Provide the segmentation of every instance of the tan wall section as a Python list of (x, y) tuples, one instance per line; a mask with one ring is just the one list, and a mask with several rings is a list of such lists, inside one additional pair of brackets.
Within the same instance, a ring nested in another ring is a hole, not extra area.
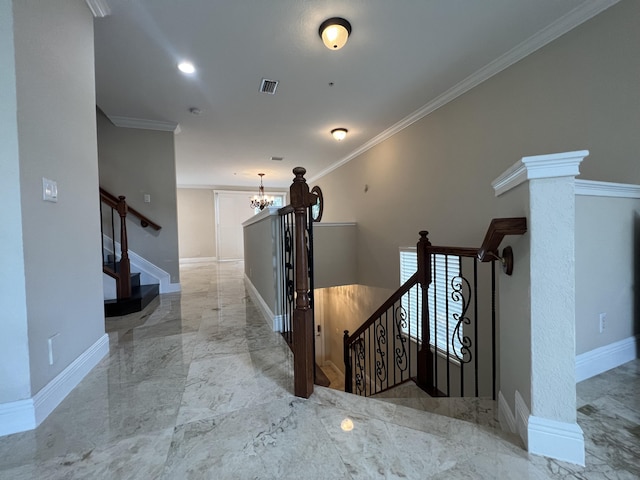
[(179, 252), (180, 258), (207, 258), (216, 257), (215, 217), (213, 191), (209, 189), (178, 188), (177, 195)]
[(419, 230), (428, 229), (433, 244), (478, 247), (492, 217), (524, 215), (521, 208), (495, 198), (491, 182), (522, 156), (585, 149), (592, 151), (581, 166), (582, 178), (640, 184), (640, 171), (637, 167), (637, 153), (640, 149), (640, 138), (635, 130), (640, 123), (640, 97), (637, 93), (637, 80), (640, 76), (640, 57), (636, 54), (640, 39), (640, 2), (623, 1), (615, 6), (334, 171), (314, 181), (322, 187), (325, 199), (324, 222), (355, 221), (358, 225), (358, 284), (396, 288), (398, 276), (398, 246), (416, 244)]

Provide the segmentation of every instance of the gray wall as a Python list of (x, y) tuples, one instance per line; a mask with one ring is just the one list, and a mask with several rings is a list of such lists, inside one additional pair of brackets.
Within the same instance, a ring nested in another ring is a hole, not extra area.
[[(628, 183), (640, 183), (637, 155), (640, 145), (637, 127), (640, 123), (640, 98), (638, 94), (640, 29), (640, 1), (624, 0), (606, 11), (334, 171), (313, 181), (322, 187), (325, 199), (324, 220), (329, 222), (354, 221), (358, 223), (358, 283), (365, 286), (397, 289), (399, 274), (398, 247), (415, 244), (418, 231), (426, 229), (433, 244), (478, 247), (491, 218), (525, 215), (522, 205), (497, 200), (490, 183), (522, 156), (585, 149), (592, 152), (581, 165), (581, 178)], [(364, 320), (369, 309), (358, 296), (350, 296), (356, 303), (349, 312)], [(505, 332), (501, 341), (526, 342), (521, 332)], [(343, 310), (340, 306), (325, 306), (328, 312)], [(589, 238), (580, 237), (577, 242), (590, 242)]]
[[(142, 229), (134, 216), (128, 224), (129, 249), (170, 274), (172, 283), (179, 283), (178, 229), (177, 222), (177, 202), (175, 168), (174, 133), (166, 132), (116, 127), (99, 111), (97, 117), (100, 185), (115, 196), (125, 195), (127, 203), (162, 227), (161, 231), (155, 231), (149, 228)], [(144, 194), (150, 194), (151, 203), (144, 203)]]
[(277, 274), (279, 268), (278, 251), (280, 239), (279, 228), (279, 217), (274, 209), (273, 215), (266, 209), (259, 213), (259, 217), (253, 217), (243, 224), (244, 244), (244, 261), (245, 273), (273, 314), (280, 315), (279, 300), (279, 278)]
[(0, 339), (0, 403), (23, 399), (30, 397), (30, 380), (24, 255), (22, 241), (22, 213), (20, 191), (20, 164), (18, 134), (18, 125), (16, 119), (17, 105), (12, 0), (0, 0), (0, 61), (3, 66), (3, 73), (0, 77), (0, 177), (0, 197), (3, 207), (3, 220), (0, 224), (0, 257), (3, 267), (0, 271), (0, 290), (1, 308), (3, 312), (2, 333)]
[[(2, 290), (3, 320), (5, 299), (9, 305), (10, 318), (2, 337), (13, 344), (6, 350), (1, 347), (0, 402), (30, 397), (41, 389), (104, 334), (98, 198), (98, 169), (96, 148), (94, 59), (93, 52), (93, 19), (85, 3), (75, 0), (42, 1), (34, 0), (4, 1), (0, 3), (0, 18), (4, 28), (0, 29), (2, 40), (3, 73), (1, 82), (2, 126), (2, 182), (11, 182), (0, 194), (10, 207), (6, 211), (12, 220), (10, 233), (4, 229), (1, 236), (9, 238), (8, 244), (3, 243), (3, 259), (8, 253), (12, 257), (0, 273), (2, 287), (14, 281), (14, 286)], [(58, 181), (58, 203), (43, 202), (42, 197), (42, 176)], [(52, 367), (48, 361), (48, 338), (59, 333)], [(30, 390), (24, 386), (29, 376), (16, 377), (25, 374), (25, 351), (28, 347)], [(15, 44), (15, 55), (11, 55), (11, 35)], [(11, 77), (15, 58), (15, 88)], [(16, 358), (7, 360), (5, 356), (17, 353)], [(17, 370), (8, 373), (4, 368), (8, 366)], [(24, 254), (16, 247), (22, 242)], [(28, 329), (28, 345), (25, 334), (25, 325)], [(19, 187), (20, 203), (16, 202)], [(13, 17), (13, 31), (9, 25)], [(19, 167), (19, 184), (16, 176)]]
[(314, 249), (314, 282), (315, 288), (322, 288), (343, 285), (349, 285), (357, 282), (357, 252), (356, 248), (357, 242), (357, 224), (336, 224), (318, 223), (313, 225)]
[(214, 199), (213, 190), (209, 189), (183, 188), (177, 188), (177, 205), (179, 248), (179, 258), (187, 258), (216, 257), (216, 240)]
[[(576, 353), (580, 354), (630, 337), (640, 332), (634, 320), (638, 300), (634, 298), (634, 289), (637, 290), (636, 275), (637, 262), (640, 257), (640, 240), (637, 229), (640, 221), (640, 199), (598, 197), (581, 195), (576, 197)], [(605, 330), (600, 334), (599, 327), (599, 313), (607, 313)]]

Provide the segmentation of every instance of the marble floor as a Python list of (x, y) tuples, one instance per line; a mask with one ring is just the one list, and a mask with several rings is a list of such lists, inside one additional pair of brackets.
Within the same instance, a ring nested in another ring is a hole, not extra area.
[(494, 427), (416, 409), (409, 401), (366, 399), (319, 386), (308, 401), (292, 396), (292, 355), (280, 336), (272, 332), (246, 292), (241, 263), (184, 266), (181, 272), (182, 294), (163, 295), (142, 312), (106, 321), (111, 352), (36, 430), (0, 438), (0, 479), (145, 479), (363, 479), (386, 478), (425, 479), (589, 479), (640, 478), (640, 363), (636, 361), (577, 385), (580, 401), (577, 419), (585, 432), (587, 448), (587, 468), (529, 455), (521, 447), (517, 438)]

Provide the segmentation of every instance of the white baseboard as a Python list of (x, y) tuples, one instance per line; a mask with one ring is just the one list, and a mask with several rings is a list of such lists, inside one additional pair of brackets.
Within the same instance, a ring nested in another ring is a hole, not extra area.
[(585, 462), (584, 436), (582, 430), (577, 423), (571, 423), (561, 422), (544, 418), (530, 416), (528, 423), (528, 451), (533, 454), (540, 455), (584, 466)]
[(515, 391), (515, 430), (523, 442), (525, 448), (528, 448), (529, 443), (528, 434), (528, 426), (530, 415), (530, 411), (518, 390)]
[(185, 258), (180, 258), (179, 261), (180, 264), (186, 264), (207, 263), (212, 263), (217, 261), (217, 257), (187, 257)]
[(276, 316), (271, 310), (245, 273), (244, 279), (251, 297), (259, 308), (265, 319), (273, 331), (281, 331), (282, 325), (282, 316)]
[(0, 436), (7, 435), (36, 428), (64, 399), (80, 382), (109, 352), (109, 336), (105, 334), (77, 358), (34, 396), (28, 399), (0, 405)]
[(516, 426), (514, 414), (510, 408), (506, 400), (501, 391), (500, 391), (498, 395), (498, 419), (502, 429), (509, 432), (514, 433), (516, 432)]
[(526, 450), (528, 443), (528, 424), (530, 412), (525, 402), (520, 393), (516, 389), (515, 396), (515, 415), (511, 408), (500, 390), (498, 396), (498, 419), (502, 429), (509, 432), (518, 434), (522, 441)]
[(582, 381), (621, 365), (637, 358), (638, 350), (638, 336), (633, 336), (576, 356), (576, 362), (575, 370), (576, 382)]
[(343, 376), (345, 376), (344, 375), (343, 371), (336, 366), (331, 360), (325, 360), (323, 366), (327, 366), (330, 368), (331, 368), (337, 373)]

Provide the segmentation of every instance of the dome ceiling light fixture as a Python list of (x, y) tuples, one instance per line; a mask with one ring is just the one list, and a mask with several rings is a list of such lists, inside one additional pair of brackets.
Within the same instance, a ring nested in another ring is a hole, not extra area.
[(336, 128), (332, 130), (331, 129), (331, 133), (334, 138), (338, 141), (342, 141), (346, 136), (348, 132), (349, 131), (345, 128)]
[(352, 30), (351, 25), (347, 20), (338, 17), (334, 17), (324, 21), (319, 28), (319, 34), (325, 46), (331, 50), (339, 50), (346, 44)]
[(182, 72), (186, 74), (192, 74), (196, 71), (195, 67), (191, 62), (187, 61), (183, 61), (178, 64), (178, 69)]

